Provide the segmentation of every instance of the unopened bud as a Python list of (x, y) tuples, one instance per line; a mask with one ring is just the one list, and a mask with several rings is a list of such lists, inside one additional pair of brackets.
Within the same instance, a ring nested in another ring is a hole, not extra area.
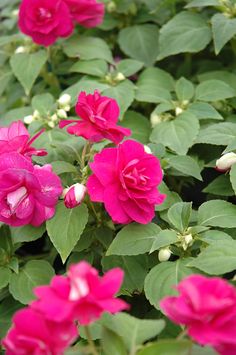
[(118, 75), (115, 76), (115, 80), (120, 81), (126, 80), (125, 79), (125, 77), (123, 73), (120, 72), (116, 74)]
[(176, 116), (177, 116), (183, 112), (183, 109), (180, 107), (176, 107), (175, 112)]
[(56, 114), (59, 118), (64, 119), (65, 119), (67, 118), (67, 114), (65, 110), (63, 109), (59, 109), (58, 111), (57, 109), (57, 114)]
[(115, 2), (114, 1), (110, 1), (107, 5), (107, 7), (106, 5), (108, 13), (112, 13), (112, 12), (116, 11), (116, 9), (117, 7)]
[(51, 117), (51, 121), (55, 122), (59, 119), (58, 118), (57, 114), (53, 114)]
[(184, 236), (185, 243), (189, 245), (190, 244), (192, 243), (193, 239), (192, 235), (190, 234)]
[(87, 191), (87, 189), (85, 185), (78, 183), (75, 184), (68, 188), (64, 189), (62, 197), (63, 195), (64, 199), (64, 203), (67, 208), (73, 208), (81, 204), (84, 198)]
[(167, 247), (168, 248), (163, 248), (159, 250), (158, 257), (159, 261), (161, 262), (168, 261), (171, 255), (171, 252), (169, 248)]
[(22, 46), (20, 46), (16, 48), (15, 53), (16, 54), (23, 53), (27, 52), (27, 51), (26, 47)]
[(144, 146), (144, 151), (148, 154), (152, 154), (152, 152), (149, 146), (145, 145)]
[(19, 9), (16, 9), (12, 11), (12, 15), (13, 17), (17, 17), (19, 13)]
[(71, 96), (68, 94), (64, 94), (59, 98), (58, 103), (61, 107), (65, 109), (65, 106), (69, 106), (71, 102)]
[(154, 113), (152, 114), (151, 115), (150, 119), (152, 127), (154, 127), (158, 124), (162, 122), (162, 120), (160, 116)]
[(232, 152), (222, 155), (216, 162), (216, 169), (220, 171), (224, 172), (230, 169), (232, 165), (236, 163), (236, 154)]
[(39, 119), (41, 117), (39, 111), (37, 110), (36, 109), (33, 113), (34, 120), (35, 119)]
[(48, 125), (50, 128), (54, 128), (55, 127), (55, 123), (53, 121), (49, 121), (48, 124)]
[(34, 119), (33, 115), (27, 115), (29, 116), (25, 116), (24, 119), (24, 123), (27, 124), (31, 124), (34, 120)]

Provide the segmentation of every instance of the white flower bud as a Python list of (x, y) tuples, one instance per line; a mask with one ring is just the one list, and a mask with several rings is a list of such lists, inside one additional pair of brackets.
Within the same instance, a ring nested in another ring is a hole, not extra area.
[(192, 243), (193, 239), (192, 235), (190, 234), (184, 236), (185, 243), (189, 245), (190, 244)]
[(226, 171), (230, 169), (232, 165), (236, 163), (236, 154), (232, 152), (222, 155), (216, 162), (216, 169), (220, 171)]
[(63, 109), (59, 109), (58, 111), (57, 109), (57, 114), (56, 114), (59, 118), (64, 119), (65, 119), (67, 118), (67, 114), (65, 110)]
[(125, 77), (123, 73), (119, 72), (118, 72), (115, 78), (115, 80), (120, 81), (126, 80), (125, 79)]
[(25, 116), (24, 119), (24, 123), (27, 124), (31, 124), (34, 120), (34, 119), (33, 115), (27, 115), (29, 116)]
[[(51, 117), (51, 121), (55, 122), (59, 119), (58, 118), (57, 114), (53, 114)], [(63, 111), (63, 110), (62, 109), (62, 111)]]
[(60, 106), (65, 109), (65, 106), (69, 106), (71, 102), (71, 96), (68, 94), (64, 94), (59, 98), (58, 102), (59, 106)]
[(78, 183), (75, 184), (68, 188), (64, 189), (63, 194), (64, 199), (64, 203), (67, 208), (73, 208), (81, 204), (84, 199), (85, 195), (86, 195), (87, 189), (85, 185)]
[(149, 147), (146, 145), (144, 145), (144, 151), (149, 154), (152, 154), (152, 152), (150, 148), (151, 147)]
[(49, 121), (48, 124), (48, 125), (50, 128), (54, 128), (55, 127), (55, 123), (53, 121)]
[(12, 15), (13, 17), (17, 17), (19, 13), (19, 9), (16, 9), (12, 11)]
[(16, 48), (15, 53), (16, 54), (23, 53), (27, 52), (27, 51), (26, 47), (22, 46), (20, 46)]
[(183, 109), (180, 107), (176, 107), (175, 112), (176, 116), (177, 116), (183, 112)]
[(159, 250), (158, 257), (159, 261), (161, 262), (168, 261), (171, 255), (171, 252), (169, 248), (167, 247), (168, 248), (163, 248)]
[(40, 111), (36, 110), (33, 112), (33, 116), (35, 119), (39, 119), (41, 117), (39, 112)]
[(152, 127), (154, 127), (158, 124), (162, 122), (161, 117), (158, 115), (154, 113), (152, 114), (151, 115), (150, 119)]

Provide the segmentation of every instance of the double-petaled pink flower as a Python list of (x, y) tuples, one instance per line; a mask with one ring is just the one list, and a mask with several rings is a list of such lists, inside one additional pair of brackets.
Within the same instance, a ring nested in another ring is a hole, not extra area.
[(38, 355), (63, 355), (68, 346), (77, 338), (78, 332), (74, 323), (70, 322), (64, 322), (60, 324), (47, 319), (40, 313), (31, 308), (26, 308), (19, 311), (13, 316), (13, 325), (5, 338), (2, 342), (2, 344), (6, 350), (6, 355), (27, 355), (31, 354)]
[(55, 206), (62, 191), (62, 186), (59, 177), (52, 172), (51, 165), (48, 164), (41, 167), (37, 165), (34, 166), (29, 159), (16, 152), (1, 154), (0, 165), (0, 221), (12, 226), (20, 226), (30, 224), (34, 226), (39, 226), (45, 221), (53, 216), (55, 212)]
[(35, 309), (44, 314), (50, 319), (58, 322), (62, 322), (66, 320), (77, 321), (82, 325), (87, 325), (99, 318), (103, 312), (107, 311), (113, 313), (115, 313), (128, 308), (128, 305), (122, 300), (114, 298), (121, 285), (123, 278), (123, 271), (118, 268), (113, 269), (108, 272), (102, 277), (99, 276), (97, 270), (89, 265), (87, 262), (81, 262), (70, 267), (67, 277), (61, 276), (55, 276), (49, 286), (41, 286), (34, 289), (38, 300), (33, 302), (31, 306)]
[(83, 137), (93, 142), (98, 142), (105, 138), (117, 144), (121, 142), (125, 136), (129, 136), (132, 132), (130, 130), (117, 125), (120, 110), (116, 100), (105, 96), (101, 96), (97, 90), (92, 94), (86, 94), (85, 92), (81, 92), (78, 98), (78, 101), (76, 105), (76, 113), (82, 120), (62, 120), (58, 126), (61, 128), (73, 123), (73, 125), (67, 128), (67, 133)]
[(92, 201), (103, 202), (107, 211), (112, 218), (114, 222), (126, 224), (135, 221), (139, 223), (145, 224), (151, 221), (155, 214), (155, 204), (161, 204), (166, 197), (158, 191), (157, 186), (161, 183), (163, 175), (159, 160), (154, 156), (145, 152), (142, 144), (132, 140), (128, 140), (114, 148), (105, 148), (100, 153), (95, 155), (94, 162), (90, 164), (93, 173), (89, 178), (87, 184), (88, 192)]
[(8, 127), (0, 127), (0, 155), (4, 153), (17, 152), (25, 156), (31, 157), (33, 155), (42, 156), (48, 153), (43, 149), (37, 149), (32, 147), (32, 143), (45, 131), (41, 129), (41, 131), (31, 138), (28, 131), (24, 125), (21, 121), (15, 121)]
[(214, 347), (221, 355), (227, 355), (236, 354), (236, 289), (224, 280), (216, 277), (210, 278), (200, 275), (192, 275), (181, 281), (177, 287), (180, 296), (173, 296), (164, 298), (160, 303), (161, 308), (168, 317), (174, 322), (186, 326), (188, 333), (195, 341), (203, 345), (209, 345)]
[(74, 24), (76, 22), (85, 27), (94, 27), (102, 23), (104, 15), (104, 4), (100, 3), (95, 0), (22, 0), (19, 13), (19, 22), (18, 22), (20, 30), (25, 34), (32, 37), (34, 42), (41, 45), (48, 46), (52, 44), (60, 37), (66, 37), (70, 36), (74, 28)]

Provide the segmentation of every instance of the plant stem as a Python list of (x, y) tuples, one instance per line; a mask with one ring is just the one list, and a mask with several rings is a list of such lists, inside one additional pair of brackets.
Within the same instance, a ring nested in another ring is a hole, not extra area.
[(183, 329), (177, 337), (176, 339), (179, 340), (183, 339), (187, 333), (187, 329)]
[(84, 328), (86, 336), (90, 349), (92, 355), (99, 355), (97, 351), (96, 347), (92, 338), (91, 335), (89, 328), (89, 326), (85, 326)]

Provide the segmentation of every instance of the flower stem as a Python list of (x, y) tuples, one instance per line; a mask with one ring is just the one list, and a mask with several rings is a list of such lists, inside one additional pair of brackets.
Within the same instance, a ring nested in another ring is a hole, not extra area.
[(176, 339), (179, 340), (183, 339), (187, 334), (187, 329), (183, 329), (177, 337)]
[(84, 328), (86, 336), (90, 349), (91, 354), (94, 355), (99, 355), (97, 351), (96, 347), (92, 338), (89, 328), (89, 326), (85, 326)]

